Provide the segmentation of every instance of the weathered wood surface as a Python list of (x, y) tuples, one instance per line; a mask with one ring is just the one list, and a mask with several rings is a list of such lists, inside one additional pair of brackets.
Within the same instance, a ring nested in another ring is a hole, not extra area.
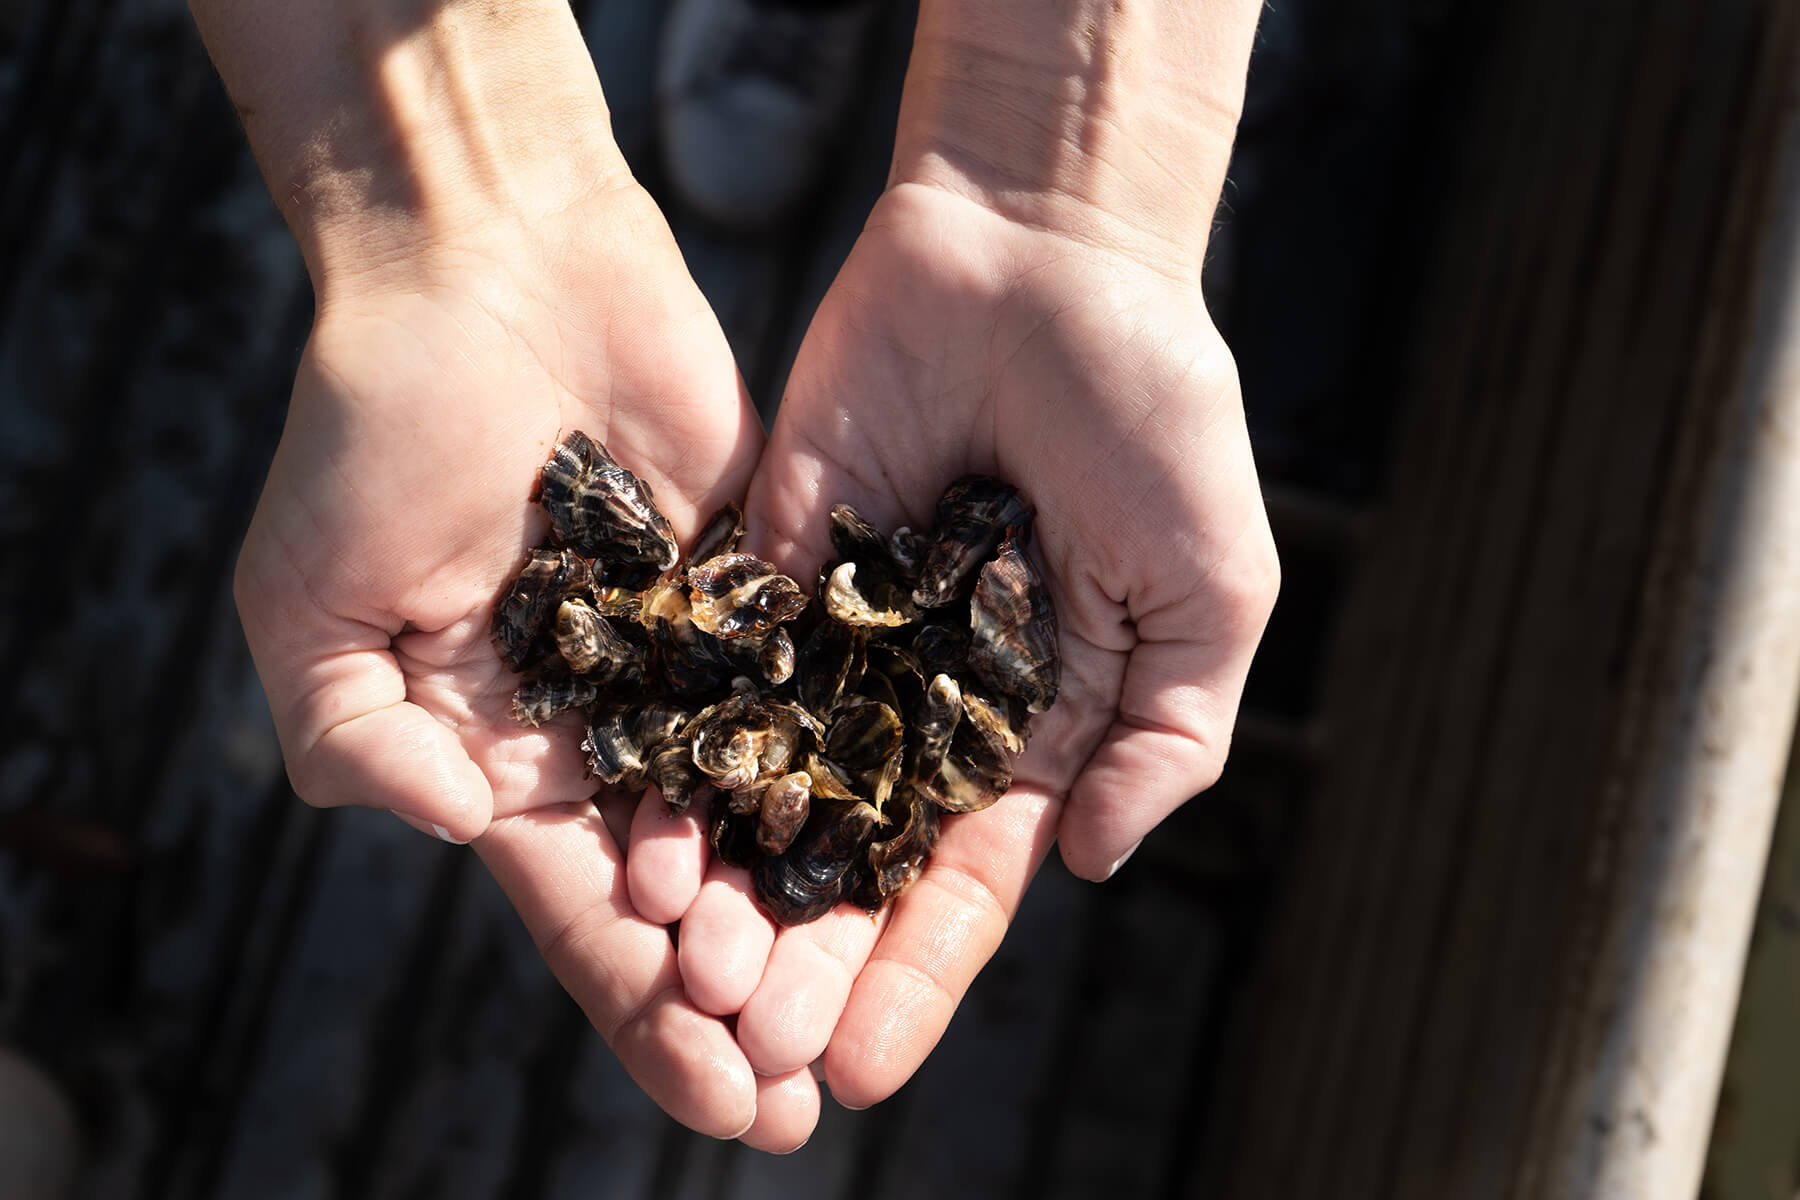
[(1800, 1076), (1800, 1025), (1794, 1021), (1794, 997), (1800, 994), (1800, 740), (1796, 738), (1745, 972), (1742, 999), (1719, 1099), (1701, 1199), (1712, 1200), (1789, 1200), (1800, 1191), (1800, 1156), (1795, 1149), (1795, 1131), (1800, 1128), (1800, 1090), (1793, 1085)]
[[(1325, 794), (1311, 807), (1229, 1087), (1239, 1092), (1232, 1150), (1195, 1181), (1194, 1195), (1359, 1198), (1564, 1196), (1551, 1147), (1584, 1132), (1557, 1089), (1568, 1085), (1572, 996), (1602, 928), (1617, 924), (1609, 858), (1635, 718), (1625, 667), (1644, 654), (1680, 654), (1682, 646), (1658, 646), (1656, 546), (1702, 494), (1682, 484), (1681, 464), (1711, 437), (1725, 397), (1697, 373), (1740, 349), (1716, 314), (1746, 300), (1757, 253), (1722, 235), (1764, 186), (1755, 131), (1791, 106), (1796, 46), (1791, 5), (1518, 3), (1492, 12), (1490, 69), (1474, 75), (1456, 128), (1465, 158), (1410, 349), (1401, 444), (1349, 598), (1323, 705)], [(1682, 1181), (1665, 1177), (1654, 1194), (1680, 1195)]]
[[(894, 1100), (857, 1114), (830, 1105), (808, 1148), (780, 1161), (690, 1135), (645, 1101), (549, 977), (511, 912), (474, 859), (369, 812), (312, 812), (292, 798), (229, 599), (229, 567), (274, 443), (311, 305), (305, 278), (178, 0), (18, 0), (0, 6), (0, 655), (8, 671), (0, 761), (0, 1031), (63, 1079), (84, 1117), (91, 1196), (565, 1196), (679, 1197), (1170, 1194), (1191, 1174), (1197, 1149), (1237, 1099), (1217, 1088), (1229, 1013), (1256, 947), (1291, 825), (1316, 784), (1311, 716), (1340, 583), (1366, 530), (1338, 506), (1378, 481), (1388, 399), (1363, 345), (1392, 319), (1364, 302), (1369, 287), (1403, 298), (1415, 259), (1397, 239), (1342, 243), (1305, 264), (1289, 258), (1336, 202), (1317, 190), (1312, 148), (1329, 147), (1365, 211), (1406, 211), (1398, 172), (1415, 129), (1391, 115), (1416, 108), (1442, 20), (1392, 4), (1367, 25), (1390, 49), (1380, 74), (1338, 56), (1328, 4), (1307, 2), (1270, 15), (1231, 201), (1209, 269), (1216, 313), (1240, 355), (1289, 578), (1224, 783), (1169, 821), (1108, 888), (1080, 885), (1052, 862), (930, 1062)], [(766, 412), (809, 317), (882, 181), (909, 24), (903, 3), (884, 25), (884, 53), (834, 185), (787, 235), (768, 244), (723, 240), (672, 211), (677, 234)], [(651, 74), (660, 8), (650, 0), (593, 0), (579, 7), (627, 156), (653, 189), (658, 185)]]

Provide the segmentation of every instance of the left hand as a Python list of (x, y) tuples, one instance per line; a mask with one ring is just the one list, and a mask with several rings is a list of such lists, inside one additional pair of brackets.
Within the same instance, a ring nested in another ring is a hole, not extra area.
[(1011, 792), (987, 811), (949, 819), (923, 878), (877, 921), (847, 904), (813, 924), (777, 932), (748, 897), (745, 873), (715, 864), (682, 922), (679, 956), (689, 996), (706, 1011), (737, 1014), (737, 1040), (756, 1071), (774, 1076), (819, 1060), (836, 1099), (866, 1107), (898, 1089), (935, 1045), (972, 978), (993, 952), (1054, 838), (1076, 875), (1105, 879), (1165, 815), (1218, 778), (1250, 658), (1272, 606), (1279, 571), (1255, 475), (1232, 361), (1202, 307), (1196, 254), (1190, 267), (1023, 223), (947, 189), (908, 183), (885, 194), (815, 318), (797, 359), (771, 440), (752, 482), (747, 514), (755, 549), (806, 581), (829, 554), (827, 511), (845, 500), (879, 527), (929, 529), (937, 495), (956, 476), (981, 471), (1016, 482), (1038, 510), (1033, 550), (1058, 608), (1063, 682), (1057, 705), (1035, 722)]

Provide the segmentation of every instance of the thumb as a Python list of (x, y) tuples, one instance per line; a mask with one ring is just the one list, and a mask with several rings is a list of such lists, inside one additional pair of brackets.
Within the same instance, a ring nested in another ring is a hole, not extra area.
[(1057, 829), (1064, 862), (1075, 875), (1095, 881), (1110, 877), (1152, 829), (1192, 796), (1213, 786), (1222, 771), (1251, 659), (1272, 608), (1280, 573), (1271, 545), (1235, 559), (1228, 580), (1216, 575), (1209, 586), (1173, 605), (1137, 618), (1138, 642), (1128, 658), (1116, 717), (1074, 784)]
[(391, 810), (409, 823), (451, 842), (465, 843), (486, 830), (494, 807), (491, 785), (449, 726), (406, 698), (406, 679), (390, 647), (391, 632), (364, 622), (332, 617), (316, 608), (301, 585), (274, 587), (256, 570), (254, 553), (247, 550), (237, 569), (236, 598), (248, 645), (270, 704), (291, 783), (302, 800), (317, 807), (359, 806)]

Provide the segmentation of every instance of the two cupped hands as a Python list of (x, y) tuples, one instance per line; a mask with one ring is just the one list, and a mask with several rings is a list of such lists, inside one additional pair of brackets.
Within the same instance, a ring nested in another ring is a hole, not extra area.
[[(310, 804), (373, 806), (476, 851), (508, 895), (554, 973), (643, 1089), (674, 1118), (701, 1132), (777, 1152), (804, 1144), (819, 1117), (821, 1079), (839, 1103), (864, 1108), (894, 1093), (926, 1059), (1055, 842), (1074, 875), (1105, 880), (1164, 817), (1219, 776), (1251, 657), (1275, 599), (1278, 568), (1252, 460), (1234, 366), (1202, 303), (1198, 273), (1236, 111), (1221, 119), (1187, 186), (1166, 204), (1093, 175), (1056, 188), (1020, 188), (1015, 171), (971, 171), (948, 142), (900, 135), (891, 182), (813, 319), (766, 442), (722, 332), (651, 198), (620, 168), (544, 203), (497, 175), (481, 203), (392, 219), (358, 193), (334, 233), (297, 218), (319, 304), (284, 430), (238, 563), (236, 600), (297, 793)], [(594, 803), (574, 716), (526, 728), (509, 711), (517, 682), (489, 640), (495, 601), (546, 526), (528, 495), (551, 446), (572, 429), (587, 431), (650, 485), (683, 546), (725, 501), (743, 501), (749, 550), (805, 582), (829, 554), (828, 510), (846, 501), (880, 528), (928, 528), (942, 487), (967, 472), (994, 474), (1020, 487), (1037, 511), (1033, 550), (1059, 615), (1062, 689), (1055, 707), (1037, 719), (1010, 793), (984, 812), (949, 818), (922, 878), (876, 919), (848, 904), (808, 925), (778, 930), (751, 901), (745, 872), (709, 860), (703, 812), (669, 816), (655, 793)]]

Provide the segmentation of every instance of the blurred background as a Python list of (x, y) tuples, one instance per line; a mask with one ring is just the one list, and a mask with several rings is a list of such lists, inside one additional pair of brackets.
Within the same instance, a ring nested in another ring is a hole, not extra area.
[[(554, 981), (475, 858), (370, 812), (314, 812), (293, 799), (229, 597), (230, 567), (277, 436), (312, 302), (298, 258), (179, 0), (0, 0), (0, 665), (0, 1037), (58, 1082), (80, 1132), (83, 1195), (233, 1197), (1404, 1197), (1560, 1195), (1561, 1164), (1666, 1143), (1675, 1135), (1588, 1112), (1608, 1036), (1589, 1029), (1607, 962), (1655, 963), (1633, 921), (1671, 873), (1646, 838), (1708, 833), (1707, 816), (1670, 799), (1659, 713), (1677, 710), (1693, 559), (1690, 513), (1731, 511), (1740, 413), (1792, 276), (1780, 272), (1800, 37), (1793, 3), (1456, 3), (1451, 0), (1291, 0), (1264, 10), (1236, 156), (1207, 266), (1210, 305), (1237, 359), (1285, 577), (1222, 783), (1156, 832), (1116, 880), (1096, 888), (1049, 864), (931, 1060), (895, 1098), (858, 1114), (830, 1104), (808, 1147), (782, 1160), (688, 1134), (644, 1100)], [(732, 241), (671, 207), (670, 220), (759, 400), (776, 397), (807, 321), (883, 183), (913, 12), (893, 4), (881, 56), (830, 185), (781, 238)], [(1758, 929), (1704, 1188), (1711, 1200), (1794, 1200), (1800, 1178), (1800, 812), (1781, 825), (1762, 897), (1769, 803), (1730, 868)], [(628, 159), (653, 192), (667, 199), (652, 129), (657, 0), (576, 0)], [(1710, 1026), (1730, 1030), (1742, 928), (1723, 1004)]]

